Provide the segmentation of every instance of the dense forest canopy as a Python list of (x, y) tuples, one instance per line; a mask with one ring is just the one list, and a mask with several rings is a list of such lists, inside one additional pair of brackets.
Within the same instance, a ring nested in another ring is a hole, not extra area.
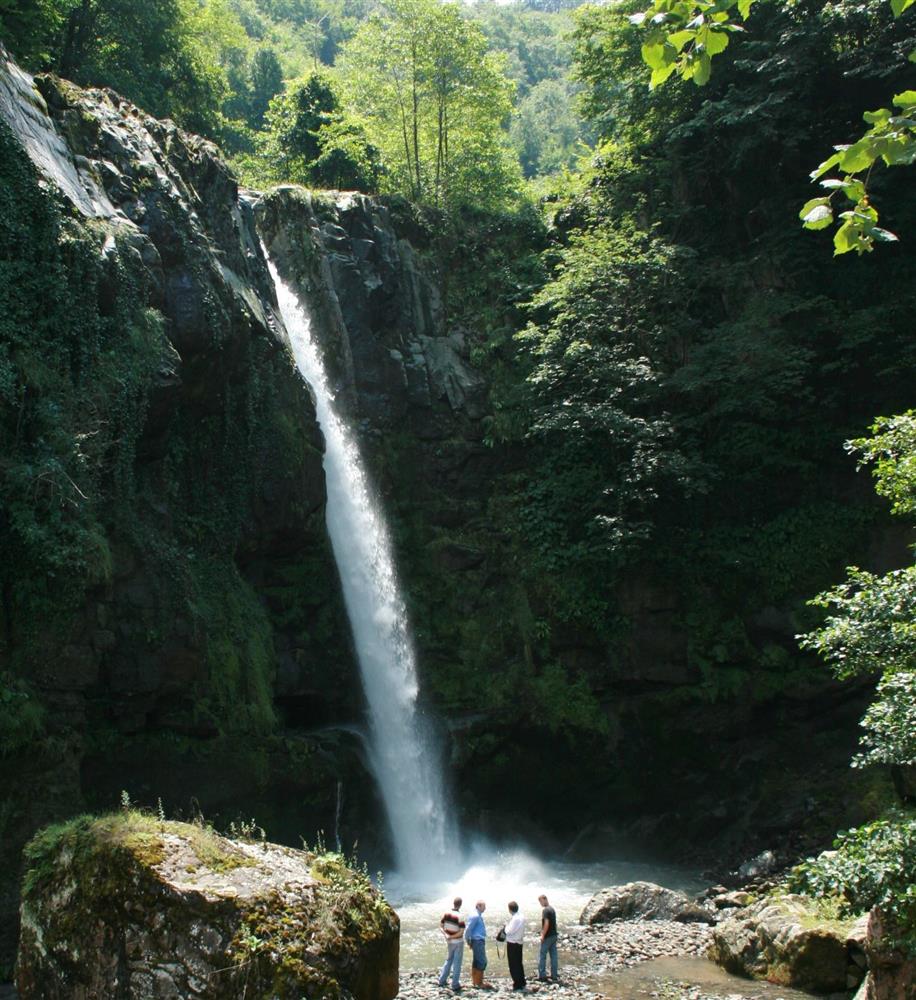
[[(885, 508), (855, 476), (845, 445), (874, 470), (879, 494), (902, 516), (913, 514), (916, 214), (911, 164), (916, 159), (912, 0), (660, 1), (578, 6), (558, 0), (463, 5), (427, 0), (178, 0), (45, 0), (26, 6), (0, 0), (2, 38), (28, 67), (119, 90), (146, 109), (220, 142), (244, 181), (358, 189), (390, 196), (425, 234), (425, 249), (443, 278), (448, 323), (469, 333), (472, 359), (490, 385), (487, 444), (511, 457), (488, 497), (487, 541), (513, 576), (478, 620), (448, 613), (447, 582), (418, 573), (414, 603), (420, 614), (436, 607), (435, 642), (453, 651), (467, 684), (433, 678), (434, 695), (449, 712), (474, 710), (473, 690), (491, 683), (493, 711), (510, 726), (523, 719), (595, 761), (595, 781), (623, 799), (626, 779), (605, 763), (609, 724), (602, 705), (626, 684), (633, 588), (663, 595), (686, 638), (686, 682), (675, 697), (693, 701), (764, 700), (816, 676), (821, 667), (797, 647), (821, 654), (839, 675), (880, 677), (858, 764), (914, 765), (914, 567), (853, 569), (839, 586), (846, 564), (866, 565), (887, 525)], [(29, 443), (12, 421), (6, 429), (15, 459), (0, 468), (2, 496), (18, 518), (2, 526), (26, 566), (65, 565), (85, 588), (102, 572), (104, 516), (81, 507), (78, 520), (29, 507), (22, 454)], [(34, 415), (33, 435), (68, 479), (83, 482), (47, 408)], [(403, 533), (420, 553), (429, 541), (402, 504)], [(74, 407), (66, 360), (60, 360), (61, 396)], [(118, 315), (86, 320), (100, 339)], [(3, 369), (0, 391), (17, 400), (15, 378)], [(99, 384), (132, 387), (103, 367)], [(31, 734), (39, 716), (22, 713), (21, 733)], [(912, 931), (916, 918), (910, 903), (897, 916)], [(40, 212), (17, 229), (54, 224)], [(842, 876), (812, 868), (809, 884)], [(28, 702), (28, 689), (18, 678), (8, 689)], [(57, 309), (81, 300), (76, 287)], [(493, 683), (493, 663), (509, 665)], [(137, 378), (151, 359), (137, 357)]]
[[(0, 29), (15, 54), (31, 70), (50, 70), (83, 85), (110, 86), (148, 110), (218, 141), (252, 183), (292, 180), (323, 186), (399, 191), (416, 200), (442, 201), (446, 175), (456, 169), (462, 179), (451, 185), (453, 194), (469, 183), (468, 198), (488, 192), (511, 200), (518, 186), (516, 159), (527, 178), (573, 166), (587, 136), (573, 108), (576, 86), (570, 79), (569, 5), (497, 4), (492, 0), (469, 6), (431, 2), (378, 4), (367, 0), (170, 0), (145, 7), (130, 0), (43, 0), (24, 9), (13, 2), (0, 7)], [(406, 152), (390, 105), (406, 95), (384, 95), (410, 73), (418, 87)], [(482, 162), (497, 181), (474, 183), (468, 171)], [(427, 141), (433, 144), (430, 181), (424, 177)], [(417, 49), (403, 31), (411, 25), (416, 29)], [(378, 44), (383, 34), (391, 45)]]

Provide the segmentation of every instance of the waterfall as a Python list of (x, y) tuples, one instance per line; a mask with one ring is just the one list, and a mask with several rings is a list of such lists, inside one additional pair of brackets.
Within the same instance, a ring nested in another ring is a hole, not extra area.
[(337, 411), (318, 345), (312, 338), (308, 313), (294, 291), (284, 282), (268, 256), (268, 263), (296, 365), (314, 393), (318, 420), (325, 439), (324, 467), (327, 486), (327, 526), (341, 582), (369, 710), (371, 764), (380, 788), (390, 826), (399, 870), (413, 879), (431, 879), (438, 875), (445, 852), (444, 820), (445, 800), (439, 760), (431, 741), (425, 737), (417, 708), (418, 687), (415, 657), (405, 605), (398, 588), (392, 550), (384, 517), (374, 496), (354, 434)]

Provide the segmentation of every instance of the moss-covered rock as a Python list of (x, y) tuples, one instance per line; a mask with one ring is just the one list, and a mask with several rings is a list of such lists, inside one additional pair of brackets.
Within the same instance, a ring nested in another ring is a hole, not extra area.
[(865, 973), (854, 957), (861, 954), (864, 928), (858, 919), (840, 919), (813, 900), (799, 895), (769, 896), (731, 916), (716, 927), (708, 956), (728, 971), (816, 993), (829, 993), (854, 987)]
[(340, 855), (308, 853), (269, 843), (230, 840), (203, 826), (167, 821), (129, 810), (100, 817), (83, 816), (39, 833), (27, 848), (28, 869), (23, 890), (17, 982), (21, 997), (48, 1000), (83, 997), (162, 998), (310, 997), (390, 1000), (398, 990), (399, 920), (365, 874), (348, 866)]

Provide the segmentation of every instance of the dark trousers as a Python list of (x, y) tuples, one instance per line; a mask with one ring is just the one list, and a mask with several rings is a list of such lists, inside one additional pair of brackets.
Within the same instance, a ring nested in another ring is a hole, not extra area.
[(526, 982), (522, 958), (522, 944), (518, 943), (507, 942), (506, 946), (508, 963), (510, 973), (513, 983), (513, 987), (517, 989), (525, 988)]

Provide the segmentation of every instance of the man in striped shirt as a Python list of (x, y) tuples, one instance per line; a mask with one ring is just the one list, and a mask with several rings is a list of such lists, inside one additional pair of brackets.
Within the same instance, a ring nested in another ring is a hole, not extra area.
[(438, 986), (445, 987), (450, 971), (452, 978), (452, 991), (460, 992), (459, 980), (463, 954), (463, 937), (466, 923), (461, 919), (460, 912), (463, 900), (457, 896), (453, 901), (453, 909), (445, 913), (440, 920), (440, 927), (447, 943), (447, 957), (439, 975)]

